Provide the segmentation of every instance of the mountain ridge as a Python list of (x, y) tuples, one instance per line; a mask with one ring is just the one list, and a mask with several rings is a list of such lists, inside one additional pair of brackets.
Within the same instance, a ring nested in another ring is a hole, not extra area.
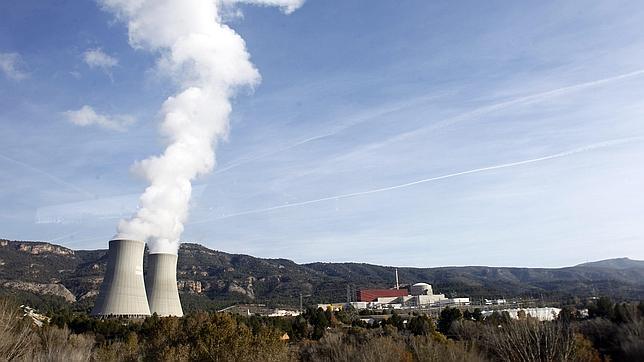
[(640, 268), (644, 268), (644, 260), (631, 259), (627, 257), (622, 257), (620, 258), (614, 258), (582, 263), (574, 266), (577, 267), (585, 267), (602, 268), (619, 269)]
[[(183, 243), (180, 248), (177, 275), (182, 303), (195, 308), (244, 302), (297, 305), (301, 293), (308, 303), (340, 301), (346, 300), (347, 288), (391, 288), (394, 283), (394, 269), (398, 269), (401, 283), (427, 282), (433, 285), (435, 291), (452, 296), (468, 296), (474, 298), (516, 297), (543, 298), (589, 297), (605, 294), (624, 299), (644, 299), (644, 261), (618, 258), (560, 268), (537, 268), (473, 266), (422, 268), (383, 266), (364, 263), (311, 263), (299, 264), (284, 258), (264, 259), (242, 254), (230, 254), (193, 243)], [(107, 260), (107, 250), (75, 250), (47, 242), (39, 242), (0, 240), (0, 287), (7, 290), (21, 287), (33, 291), (61, 291), (69, 301), (72, 294), (79, 303), (92, 304), (102, 280)]]

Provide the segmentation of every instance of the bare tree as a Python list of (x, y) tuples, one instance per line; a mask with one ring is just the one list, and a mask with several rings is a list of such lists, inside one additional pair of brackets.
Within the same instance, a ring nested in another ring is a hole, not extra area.
[(35, 335), (31, 328), (30, 322), (23, 319), (23, 314), (17, 306), (5, 299), (0, 299), (0, 360), (10, 360), (23, 359), (31, 353)]
[(487, 330), (483, 335), (482, 342), (491, 355), (503, 361), (567, 361), (575, 359), (575, 338), (572, 329), (560, 323), (550, 322), (541, 322), (535, 319), (529, 318), (525, 320), (519, 320), (499, 326), (486, 326)]

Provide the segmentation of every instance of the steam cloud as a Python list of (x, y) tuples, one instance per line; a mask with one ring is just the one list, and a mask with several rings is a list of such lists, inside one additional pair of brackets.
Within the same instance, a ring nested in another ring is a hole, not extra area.
[(214, 150), (217, 140), (228, 133), (228, 118), (231, 111), (230, 99), (240, 87), (257, 85), (261, 77), (251, 62), (243, 39), (233, 30), (222, 22), (221, 11), (223, 6), (230, 6), (239, 2), (278, 6), (288, 14), (303, 4), (303, 0), (100, 0), (101, 5), (128, 25), (130, 46), (156, 52), (160, 55), (158, 68), (176, 81), (180, 90), (164, 102), (161, 111), (163, 118), (161, 133), (167, 140), (168, 146), (161, 155), (151, 157), (135, 164), (134, 169), (148, 181), (149, 185), (141, 197), (138, 213), (128, 220), (121, 220), (116, 238), (143, 240), (147, 242), (151, 253), (176, 253), (187, 217), (192, 188), (191, 181), (197, 177), (211, 171), (216, 163)]

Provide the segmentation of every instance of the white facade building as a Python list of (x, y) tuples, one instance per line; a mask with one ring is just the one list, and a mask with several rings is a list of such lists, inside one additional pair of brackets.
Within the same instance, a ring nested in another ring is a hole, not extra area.
[[(509, 316), (514, 319), (518, 319), (518, 315), (520, 311), (525, 312), (526, 316), (531, 316), (529, 317), (535, 318), (541, 321), (551, 321), (557, 319), (561, 309), (553, 307), (543, 307), (539, 308), (518, 308), (499, 310), (495, 310), (500, 313), (504, 312), (508, 312)], [(492, 315), (495, 311), (482, 311), (482, 315), (485, 317)]]

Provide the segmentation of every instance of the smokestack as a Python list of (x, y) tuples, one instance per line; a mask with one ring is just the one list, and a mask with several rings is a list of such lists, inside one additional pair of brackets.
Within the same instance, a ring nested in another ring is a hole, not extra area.
[(395, 272), (395, 276), (396, 286), (396, 290), (400, 289), (399, 288), (399, 283), (398, 270), (396, 267)]
[(98, 316), (124, 316), (137, 317), (150, 315), (150, 311), (143, 278), (143, 264), (144, 242), (135, 240), (110, 240), (109, 245), (107, 269), (92, 314)]
[(149, 302), (150, 312), (155, 313), (160, 316), (183, 316), (183, 314), (178, 292), (176, 275), (177, 263), (177, 255), (166, 253), (157, 253), (148, 255), (148, 260), (146, 280), (147, 290), (147, 298)]

